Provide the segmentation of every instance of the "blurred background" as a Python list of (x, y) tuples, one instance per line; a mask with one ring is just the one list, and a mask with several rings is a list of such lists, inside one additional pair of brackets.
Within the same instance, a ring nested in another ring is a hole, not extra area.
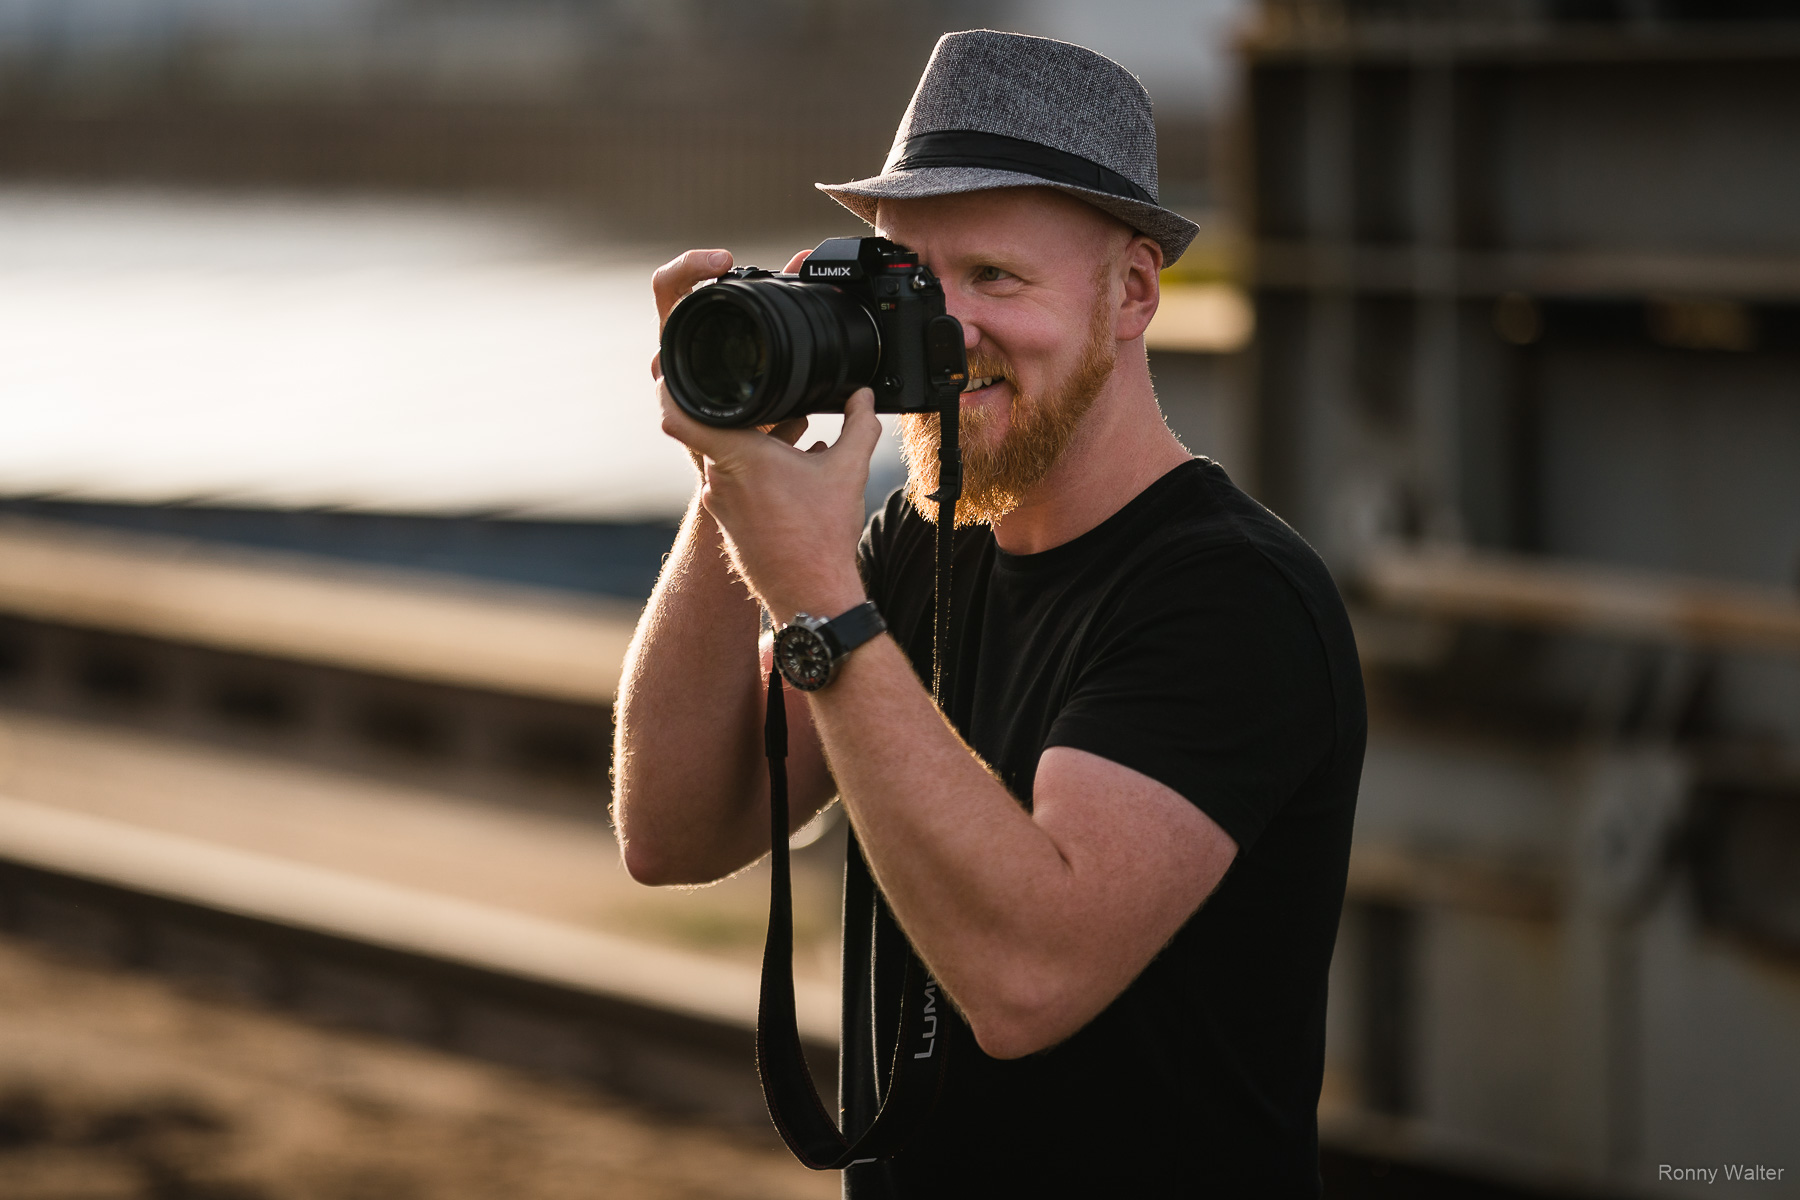
[[(654, 892), (624, 878), (607, 821), (610, 709), (624, 646), (691, 488), (691, 468), (652, 417), (650, 270), (693, 244), (766, 265), (860, 225), (809, 185), (873, 173), (936, 36), (983, 24), (1082, 41), (1136, 71), (1157, 103), (1162, 196), (1206, 231), (1166, 280), (1150, 361), (1172, 427), (1313, 541), (1351, 602), (1372, 704), (1371, 742), (1333, 988), (1322, 1128), (1328, 1196), (1630, 1196), (1701, 1194), (1690, 1171), (1767, 1167), (1748, 1187), (1800, 1196), (1800, 223), (1800, 3), (1769, 0), (961, 0), (0, 0), (0, 1040), (0, 1200), (835, 1195), (836, 1181), (793, 1166), (766, 1128), (749, 1049), (768, 880), (760, 868), (706, 890)], [(839, 828), (830, 815), (795, 838), (801, 1023), (822, 1080), (835, 1058)], [(870, 500), (901, 477), (884, 444)]]

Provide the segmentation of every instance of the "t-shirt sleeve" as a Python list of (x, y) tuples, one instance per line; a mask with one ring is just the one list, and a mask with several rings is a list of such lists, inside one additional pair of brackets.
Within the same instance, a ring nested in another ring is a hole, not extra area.
[(1331, 751), (1334, 721), (1325, 654), (1308, 609), (1284, 576), (1253, 550), (1241, 546), (1168, 569), (1128, 590), (1112, 612), (1098, 615), (1092, 644), (1045, 743), (1086, 750), (1156, 779), (1196, 804), (1245, 850)]

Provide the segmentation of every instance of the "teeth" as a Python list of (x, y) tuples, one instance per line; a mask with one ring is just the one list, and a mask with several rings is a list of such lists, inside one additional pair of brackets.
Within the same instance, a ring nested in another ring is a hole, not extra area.
[(1001, 376), (984, 376), (982, 377), (972, 377), (963, 390), (964, 394), (984, 389), (1000, 381)]

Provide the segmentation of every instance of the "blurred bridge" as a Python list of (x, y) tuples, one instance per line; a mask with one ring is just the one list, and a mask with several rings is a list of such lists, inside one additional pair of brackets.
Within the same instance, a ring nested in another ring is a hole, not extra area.
[[(1326, 1127), (1340, 1140), (1513, 1177), (1646, 1194), (1690, 1186), (1657, 1178), (1660, 1164), (1787, 1162), (1800, 1119), (1800, 653), (1800, 172), (1800, 7), (1782, 3), (1375, 3), (1269, 0), (1248, 48), (1241, 215), (1255, 242), (1254, 490), (1320, 547), (1351, 597), (1374, 714), (1351, 888), (1334, 968)], [(1771, 1191), (1800, 1195), (1792, 1167)]]

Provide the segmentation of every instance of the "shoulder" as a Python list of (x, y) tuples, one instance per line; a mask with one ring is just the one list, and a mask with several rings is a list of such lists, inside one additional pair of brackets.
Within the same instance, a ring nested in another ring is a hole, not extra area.
[(1218, 465), (1206, 462), (1199, 481), (1240, 539), (1229, 556), (1233, 564), (1231, 595), (1232, 620), (1263, 647), (1263, 663), (1295, 672), (1292, 680), (1313, 679), (1320, 699), (1328, 703), (1340, 744), (1360, 746), (1366, 724), (1366, 707), (1359, 656), (1348, 614), (1329, 567), (1301, 535), (1274, 513), (1236, 487)]
[(1126, 561), (1119, 577), (1126, 595), (1142, 601), (1160, 597), (1205, 610), (1246, 609), (1246, 616), (1289, 619), (1321, 610), (1342, 610), (1342, 603), (1326, 565), (1297, 532), (1236, 486), (1221, 467), (1207, 459), (1196, 459), (1171, 472), (1141, 496), (1127, 528), (1119, 531)]
[(1147, 637), (1158, 644), (1168, 671), (1195, 671), (1246, 696), (1265, 692), (1286, 698), (1309, 691), (1353, 721), (1361, 710), (1361, 674), (1348, 617), (1328, 567), (1298, 532), (1240, 489), (1217, 464), (1199, 458), (1165, 477), (1137, 515), (1124, 562), (1099, 610), (1097, 650)]
[(1325, 565), (1298, 534), (1234, 486), (1218, 466), (1200, 459), (1183, 467), (1144, 507), (1129, 539), (1121, 538), (1126, 567), (1113, 578), (1083, 631), (1072, 691), (1049, 741), (1100, 755), (1155, 779), (1197, 804), (1245, 850), (1320, 765), (1360, 758), (1363, 716), (1359, 669), (1342, 604)]
[(1279, 517), (1235, 486), (1216, 464), (1208, 463), (1203, 481), (1244, 540), (1245, 553), (1253, 555), (1266, 586), (1279, 579), (1285, 608), (1304, 614), (1325, 657), (1333, 688), (1353, 711), (1361, 711), (1361, 675), (1354, 637), (1342, 596), (1326, 563), (1301, 535)]
[(1219, 465), (1202, 459), (1203, 470), (1198, 473), (1198, 483), (1206, 489), (1222, 516), (1242, 538), (1245, 548), (1292, 587), (1300, 600), (1311, 610), (1343, 611), (1341, 596), (1326, 564), (1304, 538), (1281, 518), (1238, 488)]

